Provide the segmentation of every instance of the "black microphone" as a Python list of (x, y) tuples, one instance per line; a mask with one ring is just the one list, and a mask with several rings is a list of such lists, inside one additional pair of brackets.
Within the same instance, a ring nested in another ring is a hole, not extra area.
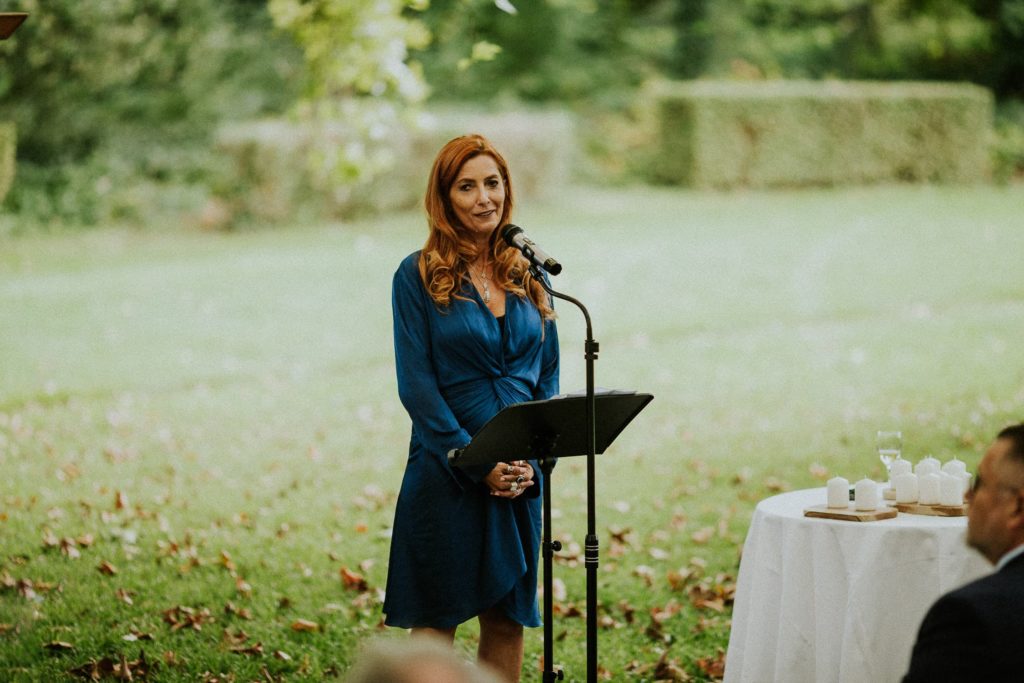
[(527, 236), (522, 228), (513, 224), (507, 224), (501, 231), (501, 236), (508, 245), (521, 251), (526, 258), (536, 267), (541, 268), (553, 275), (558, 275), (562, 269), (562, 265), (542, 250)]

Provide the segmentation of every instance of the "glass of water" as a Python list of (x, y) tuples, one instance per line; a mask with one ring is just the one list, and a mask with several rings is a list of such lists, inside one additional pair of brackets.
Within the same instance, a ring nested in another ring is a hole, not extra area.
[(892, 462), (901, 455), (902, 447), (902, 431), (878, 431), (876, 441), (878, 454), (881, 461), (886, 467), (888, 473), (891, 469)]

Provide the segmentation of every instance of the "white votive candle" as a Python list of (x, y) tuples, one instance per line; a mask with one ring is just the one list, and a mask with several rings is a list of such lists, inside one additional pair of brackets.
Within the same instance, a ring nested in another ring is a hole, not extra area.
[(849, 484), (848, 480), (842, 477), (837, 476), (827, 481), (827, 506), (830, 508), (849, 508)]
[(930, 456), (918, 462), (914, 469), (915, 474), (919, 476), (935, 473), (937, 474), (940, 470), (939, 461)]
[(960, 477), (962, 485), (962, 492), (963, 496), (966, 496), (969, 489), (970, 489), (972, 482), (972, 474), (965, 471)]
[(918, 476), (910, 472), (895, 476), (893, 479), (897, 503), (915, 503), (918, 499)]
[(943, 464), (941, 468), (942, 472), (955, 476), (960, 476), (966, 472), (966, 464), (955, 457), (953, 459)]
[(870, 479), (865, 478), (855, 483), (854, 494), (854, 505), (856, 510), (861, 511), (874, 511), (878, 506), (878, 485)]
[(949, 506), (957, 506), (962, 504), (963, 498), (962, 480), (958, 477), (948, 473), (943, 472), (940, 476), (940, 485), (939, 504)]
[(896, 476), (912, 472), (912, 466), (911, 462), (900, 457), (893, 461), (890, 471), (891, 476), (894, 480)]
[(919, 502), (924, 505), (933, 505), (939, 503), (940, 495), (940, 479), (938, 473), (928, 473), (930, 474), (919, 475)]

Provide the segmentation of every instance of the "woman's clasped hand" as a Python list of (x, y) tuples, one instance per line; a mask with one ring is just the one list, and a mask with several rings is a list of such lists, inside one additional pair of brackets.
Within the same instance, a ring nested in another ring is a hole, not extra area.
[(498, 462), (484, 480), (490, 490), (490, 495), (507, 498), (515, 498), (522, 494), (526, 489), (534, 485), (534, 471), (529, 462), (521, 460), (507, 462)]

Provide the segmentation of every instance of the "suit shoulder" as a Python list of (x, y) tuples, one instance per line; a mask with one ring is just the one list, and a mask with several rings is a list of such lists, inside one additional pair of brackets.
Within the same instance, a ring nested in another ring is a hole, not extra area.
[(1021, 624), (1021, 620), (1013, 615), (1024, 612), (1024, 580), (1020, 571), (1010, 572), (1003, 570), (978, 579), (941, 597), (934, 606), (934, 611), (948, 615), (956, 614), (963, 619), (970, 619), (986, 622)]

